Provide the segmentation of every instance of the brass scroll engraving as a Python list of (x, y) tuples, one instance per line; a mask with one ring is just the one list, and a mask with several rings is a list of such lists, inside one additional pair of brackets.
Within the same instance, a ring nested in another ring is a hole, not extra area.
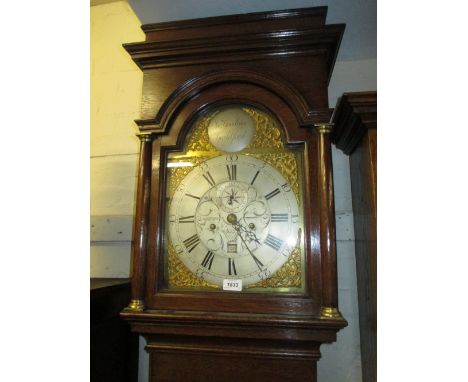
[(280, 288), (297, 287), (301, 287), (301, 257), (300, 248), (296, 247), (292, 252), (287, 260), (278, 271), (274, 273), (271, 277), (266, 280), (263, 280), (249, 286), (247, 288)]
[(168, 286), (171, 287), (207, 287), (220, 289), (218, 285), (211, 284), (200, 278), (191, 272), (187, 268), (178, 257), (172, 245), (170, 243), (168, 246)]
[(246, 108), (245, 111), (251, 115), (256, 122), (256, 133), (251, 144), (246, 149), (252, 149), (251, 155), (266, 162), (278, 170), (289, 183), (299, 203), (299, 190), (298, 181), (297, 160), (295, 154), (285, 149), (281, 137), (281, 133), (274, 120), (265, 114), (253, 109)]

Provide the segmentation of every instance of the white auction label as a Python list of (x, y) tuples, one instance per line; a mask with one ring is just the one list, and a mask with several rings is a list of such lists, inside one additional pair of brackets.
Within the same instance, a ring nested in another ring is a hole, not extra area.
[(242, 279), (224, 279), (223, 282), (223, 290), (238, 291), (242, 291)]

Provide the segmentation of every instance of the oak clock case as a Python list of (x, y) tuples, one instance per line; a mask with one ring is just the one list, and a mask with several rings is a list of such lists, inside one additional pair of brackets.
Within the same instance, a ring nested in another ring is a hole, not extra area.
[(164, 265), (165, 285), (171, 290), (219, 291), (232, 290), (244, 293), (256, 292), (299, 293), (304, 291), (305, 282), (304, 267), (302, 179), (303, 165), (303, 145), (287, 147), (280, 127), (272, 115), (252, 106), (235, 104), (209, 108), (191, 124), (183, 152), (172, 152), (168, 155), (167, 172)]
[(150, 382), (173, 381), (317, 381), (317, 363), (322, 343), (336, 341), (336, 333), (347, 325), (338, 309), (335, 229), (330, 135), (331, 129), (327, 89), (345, 25), (326, 25), (326, 7), (318, 7), (227, 16), (144, 25), (145, 41), (124, 46), (143, 73), (143, 94), (139, 121), (140, 152), (133, 239), (131, 300), (120, 316), (129, 322), (133, 331), (145, 337), (150, 358)]

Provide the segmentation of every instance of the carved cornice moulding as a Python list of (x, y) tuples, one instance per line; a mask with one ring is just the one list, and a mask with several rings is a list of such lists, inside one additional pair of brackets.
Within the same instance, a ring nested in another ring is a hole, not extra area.
[[(327, 73), (329, 82), (345, 26), (344, 24), (325, 25), (326, 7), (321, 7), (318, 11), (300, 14), (299, 10), (266, 13), (254, 13), (246, 15), (245, 28), (237, 26), (227, 33), (226, 25), (236, 23), (240, 15), (208, 18), (203, 20), (187, 20), (165, 23), (145, 25), (141, 27), (147, 35), (146, 42), (125, 44), (124, 47), (138, 66), (142, 69), (165, 68), (179, 66), (218, 63), (226, 63), (259, 60), (276, 59), (281, 57), (323, 55), (327, 57)], [(291, 18), (297, 18), (296, 28), (291, 28)], [(283, 21), (288, 21), (288, 27), (283, 25)]]
[(365, 92), (345, 93), (338, 99), (336, 107), (331, 120), (334, 124), (334, 128), (331, 137), (333, 143), (340, 149), (348, 155), (352, 153), (368, 129), (377, 128), (377, 91)]
[(155, 118), (149, 119), (141, 119), (135, 121), (141, 132), (150, 132), (159, 135), (167, 134), (168, 121), (181, 105), (189, 101), (192, 93), (201, 91), (210, 87), (228, 83), (242, 83), (265, 89), (284, 101), (295, 113), (298, 121), (301, 126), (311, 126), (316, 123), (328, 121), (330, 117), (330, 110), (313, 110), (307, 103), (298, 91), (287, 83), (252, 71), (242, 70), (232, 70), (230, 71), (214, 72), (198, 78), (190, 80), (184, 83), (171, 94), (159, 110)]
[(148, 39), (164, 39), (163, 33), (169, 31), (172, 33), (188, 29), (194, 30), (195, 29), (211, 27), (234, 25), (237, 30), (240, 29), (246, 33), (250, 32), (253, 30), (259, 30), (257, 22), (265, 21), (276, 24), (280, 23), (284, 20), (288, 20), (295, 19), (299, 22), (303, 22), (309, 25), (319, 26), (325, 23), (327, 12), (327, 6), (308, 8), (300, 8), (285, 10), (276, 10), (268, 12), (256, 12), (245, 14), (239, 14), (209, 17), (201, 19), (194, 19), (174, 21), (146, 24), (141, 27), (144, 32), (148, 34)]

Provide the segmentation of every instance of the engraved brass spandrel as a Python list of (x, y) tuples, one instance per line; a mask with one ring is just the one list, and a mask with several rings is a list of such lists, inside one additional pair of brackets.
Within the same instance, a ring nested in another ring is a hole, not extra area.
[[(198, 165), (203, 162), (207, 158), (199, 157), (194, 158), (190, 158), (190, 163), (193, 165), (191, 166), (172, 167), (168, 168), (168, 198), (172, 198), (177, 188), (185, 177)], [(173, 161), (173, 163), (177, 164), (177, 161)]]
[(170, 243), (168, 246), (168, 287), (207, 287), (217, 289), (221, 288), (219, 286), (209, 283), (198, 277), (189, 270), (182, 262), (178, 257), (173, 246)]
[(267, 163), (278, 170), (288, 182), (298, 202), (300, 201), (299, 194), (298, 176), (297, 165), (297, 161), (296, 157), (294, 153), (283, 151), (285, 152), (279, 152), (264, 154), (250, 154), (250, 155)]
[(256, 122), (256, 132), (251, 143), (247, 147), (247, 149), (252, 148), (272, 148), (283, 149), (284, 145), (281, 137), (281, 133), (274, 120), (270, 117), (265, 114), (254, 109), (248, 108), (243, 108)]
[(209, 141), (207, 128), (211, 119), (214, 117), (215, 113), (212, 114), (203, 118), (199, 121), (188, 135), (185, 153), (172, 155), (170, 161), (176, 163), (179, 161), (190, 161), (194, 166), (178, 167), (172, 167), (168, 169), (169, 180), (168, 189), (168, 196), (172, 197), (175, 191), (182, 181), (197, 165), (210, 158), (221, 154)]
[(211, 143), (209, 139), (208, 132), (208, 126), (211, 120), (215, 116), (215, 112), (213, 114), (203, 118), (193, 129), (188, 138), (188, 141), (186, 147), (186, 151), (196, 151), (219, 152)]
[(300, 248), (297, 247), (293, 250), (288, 259), (281, 267), (278, 271), (277, 271), (269, 278), (265, 280), (260, 281), (247, 287), (248, 288), (288, 288), (295, 287), (300, 288), (302, 285), (301, 281), (302, 277), (301, 276), (302, 272), (301, 267), (301, 255)]

